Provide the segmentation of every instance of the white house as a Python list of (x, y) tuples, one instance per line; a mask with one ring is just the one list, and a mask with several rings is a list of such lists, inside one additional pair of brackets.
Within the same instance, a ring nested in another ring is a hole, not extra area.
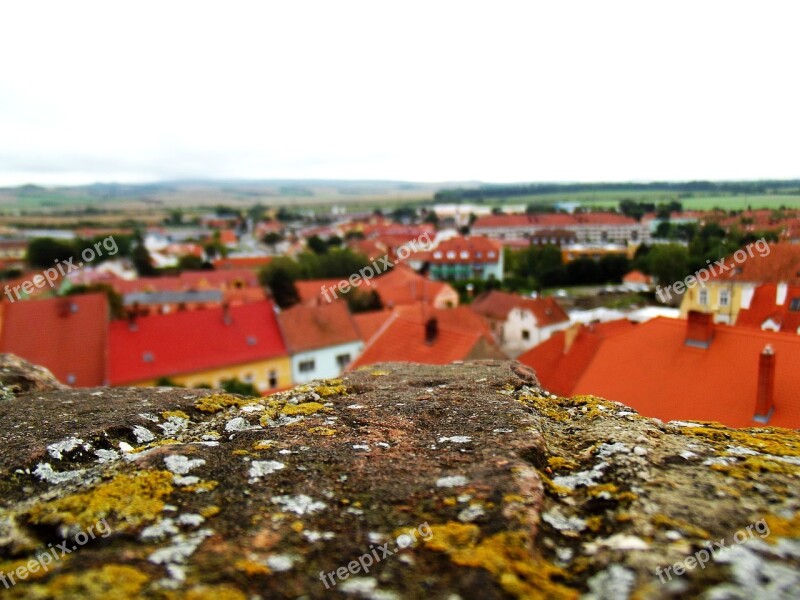
[(348, 310), (346, 302), (340, 301), (333, 301), (322, 305), (297, 305), (278, 313), (278, 321), (291, 359), (293, 383), (298, 384), (306, 383), (315, 379), (338, 377), (363, 351), (363, 343)]
[(514, 357), (548, 339), (554, 332), (567, 328), (570, 324), (569, 317), (552, 297), (531, 299), (514, 294), (494, 290), (478, 296), (471, 305), (472, 310), (485, 317), (489, 323), (496, 341), (508, 356)]

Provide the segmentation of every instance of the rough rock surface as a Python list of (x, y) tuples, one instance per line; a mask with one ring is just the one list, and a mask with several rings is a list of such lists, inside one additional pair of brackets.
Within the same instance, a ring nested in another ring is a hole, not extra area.
[[(621, 404), (589, 397), (555, 398), (537, 388), (534, 374), (512, 362), (478, 362), (443, 367), (388, 364), (356, 371), (338, 380), (311, 383), (267, 398), (250, 399), (202, 390), (167, 389), (35, 389), (0, 402), (3, 450), (0, 454), (0, 593), (11, 598), (369, 598), (649, 598), (653, 597), (794, 598), (800, 589), (800, 495), (800, 434), (778, 429), (732, 430), (710, 423), (665, 423), (641, 417)], [(679, 563), (724, 539), (726, 547), (704, 565), (659, 578), (655, 570)], [(55, 557), (44, 571), (31, 561), (49, 551)]]

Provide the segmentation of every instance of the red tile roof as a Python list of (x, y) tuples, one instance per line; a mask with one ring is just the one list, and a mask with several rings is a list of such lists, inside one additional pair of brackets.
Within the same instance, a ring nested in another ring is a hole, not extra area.
[(336, 296), (329, 290), (326, 299), (323, 288), (328, 290), (337, 288), (341, 279), (315, 279), (311, 280), (299, 280), (294, 282), (299, 298), (301, 304), (319, 305), (342, 299), (342, 295), (336, 290)]
[(644, 273), (638, 270), (633, 270), (626, 274), (623, 278), (623, 283), (632, 283), (649, 284), (652, 282), (652, 278)]
[(300, 304), (278, 313), (278, 321), (288, 349), (291, 354), (305, 351), (359, 341), (360, 337), (358, 332), (345, 303), (330, 303), (317, 306), (308, 306)]
[(791, 310), (793, 300), (800, 306), (800, 286), (787, 286), (782, 305), (776, 304), (777, 298), (778, 284), (764, 284), (755, 288), (749, 308), (740, 310), (737, 317), (736, 325), (740, 326), (760, 328), (767, 320), (771, 320), (778, 325), (780, 331), (796, 333), (800, 330), (800, 309)]
[(3, 320), (0, 338), (0, 351), (15, 354), (35, 364), (43, 365), (52, 371), (59, 380), (72, 386), (85, 387), (104, 385), (106, 378), (106, 356), (109, 314), (106, 294), (99, 293), (32, 301), (6, 302), (3, 307)]
[(441, 294), (452, 295), (457, 304), (457, 293), (448, 283), (440, 281), (433, 281), (417, 273), (407, 266), (402, 264), (396, 266), (386, 273), (372, 280), (372, 286), (377, 292), (383, 305), (389, 307), (425, 302), (432, 305)]
[(557, 213), (539, 214), (515, 214), (487, 215), (478, 218), (472, 226), (473, 231), (483, 228), (503, 228), (560, 227), (586, 225), (636, 225), (637, 223), (634, 219), (618, 213), (596, 212), (592, 213), (570, 214)]
[[(759, 356), (767, 344), (771, 345), (775, 355), (774, 412), (768, 422), (770, 426), (800, 428), (800, 383), (796, 365), (800, 363), (800, 337), (792, 334), (757, 331), (749, 328), (720, 325), (713, 325), (714, 338), (706, 349), (684, 344), (687, 329), (687, 320), (656, 318), (619, 334), (605, 337), (586, 365), (579, 364), (583, 359), (578, 355), (573, 365), (570, 359), (571, 349), (556, 368), (571, 368), (576, 377), (571, 394), (593, 394), (628, 404), (644, 415), (666, 420), (717, 421), (732, 427), (761, 426), (753, 418), (756, 406)], [(537, 359), (525, 362), (536, 369), (538, 364), (544, 382), (554, 375), (546, 372), (554, 366)], [(551, 350), (552, 355), (564, 352), (556, 344)], [(548, 360), (556, 362), (551, 354)]]
[[(383, 362), (413, 362), (427, 364), (447, 364), (457, 360), (463, 360), (471, 358), (505, 358), (501, 351), (495, 346), (487, 330), (476, 329), (473, 322), (466, 320), (460, 320), (459, 316), (466, 316), (462, 309), (441, 309), (409, 307), (394, 312), (392, 316), (372, 338), (362, 354), (353, 364), (351, 368)], [(432, 318), (437, 318), (438, 332), (434, 340), (431, 344), (426, 343), (426, 322)]]
[(510, 311), (514, 309), (528, 310), (535, 316), (538, 326), (542, 327), (568, 321), (569, 317), (553, 297), (546, 297), (534, 299), (523, 297), (519, 295), (495, 290), (484, 293), (475, 298), (470, 307), (473, 311), (486, 317), (497, 320), (506, 320)]
[(224, 308), (216, 308), (150, 316), (137, 319), (133, 329), (126, 320), (112, 322), (110, 328), (109, 375), (111, 385), (118, 385), (218, 368), (288, 355), (272, 304), (265, 301), (228, 308), (230, 319), (224, 319)]
[(207, 271), (187, 271), (178, 276), (158, 277), (147, 277), (130, 280), (116, 279), (110, 282), (117, 292), (123, 294), (138, 292), (159, 291), (183, 291), (209, 289), (223, 290), (250, 287), (260, 287), (256, 271), (249, 269), (229, 269), (231, 270)]
[(381, 328), (392, 315), (394, 311), (385, 309), (381, 310), (371, 311), (354, 314), (352, 317), (355, 323), (361, 339), (365, 342), (369, 341), (372, 336)]
[(732, 256), (724, 259), (724, 264), (729, 268), (723, 271), (718, 267), (713, 267), (718, 273), (709, 280), (716, 281), (743, 281), (759, 283), (774, 283), (783, 282), (795, 285), (800, 285), (800, 245), (785, 243), (770, 243), (768, 254), (763, 254), (761, 250), (763, 246), (751, 246), (752, 257), (749, 251), (742, 250), (736, 252), (744, 252), (744, 257), (740, 254), (738, 263), (736, 253)]
[(432, 251), (418, 252), (413, 255), (414, 260), (431, 262), (438, 264), (464, 264), (487, 263), (498, 263), (502, 256), (502, 245), (498, 242), (485, 237), (478, 236), (456, 237), (440, 242)]
[(605, 338), (630, 330), (635, 325), (627, 320), (621, 320), (588, 325), (573, 324), (568, 330), (555, 332), (549, 339), (539, 344), (518, 357), (518, 361), (533, 368), (536, 372), (542, 386), (549, 391), (564, 396), (571, 396), (580, 377), (592, 360)]
[(267, 265), (272, 261), (273, 257), (269, 256), (256, 256), (252, 257), (232, 257), (214, 260), (213, 263), (214, 268), (218, 270), (228, 270), (245, 269), (249, 270), (256, 269)]

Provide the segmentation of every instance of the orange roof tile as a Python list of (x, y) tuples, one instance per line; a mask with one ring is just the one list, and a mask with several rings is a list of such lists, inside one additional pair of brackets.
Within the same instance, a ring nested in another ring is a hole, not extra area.
[[(361, 356), (354, 362), (351, 368), (383, 362), (412, 362), (428, 364), (447, 364), (457, 360), (463, 360), (471, 358), (506, 358), (494, 344), (488, 331), (483, 331), (474, 327), (474, 322), (458, 320), (458, 313), (448, 314), (455, 309), (434, 309), (426, 306), (424, 311), (410, 307), (394, 313), (371, 339)], [(426, 322), (431, 318), (437, 318), (437, 333), (432, 343), (426, 343)]]
[(752, 255), (743, 249), (736, 252), (744, 252), (744, 259), (740, 254), (741, 261), (737, 263), (736, 254), (723, 260), (727, 270), (720, 270), (723, 268), (714, 266), (716, 273), (710, 280), (715, 281), (743, 281), (759, 283), (773, 283), (784, 282), (794, 285), (800, 285), (800, 245), (787, 243), (771, 243), (769, 247), (769, 253), (762, 255), (760, 248), (755, 246), (751, 247)]
[(392, 315), (394, 311), (385, 309), (381, 310), (371, 311), (354, 314), (352, 317), (355, 323), (361, 339), (366, 342), (381, 328)]
[(106, 294), (97, 293), (33, 301), (20, 301), (4, 304), (2, 330), (0, 337), (0, 351), (15, 354), (33, 363), (45, 366), (62, 382), (72, 386), (87, 387), (104, 385), (106, 381), (106, 354), (109, 314)]
[(779, 326), (780, 331), (796, 333), (800, 330), (800, 285), (787, 286), (785, 296), (782, 304), (776, 304), (778, 284), (764, 284), (755, 288), (749, 307), (739, 311), (736, 322), (736, 326), (754, 327), (760, 329), (767, 320), (771, 320)]
[(294, 353), (359, 341), (360, 337), (355, 325), (350, 315), (346, 303), (330, 303), (316, 306), (310, 306), (299, 304), (283, 311), (278, 314), (278, 320), (289, 352)]
[[(593, 394), (628, 404), (644, 415), (666, 420), (717, 421), (732, 427), (761, 426), (753, 418), (756, 406), (759, 356), (767, 344), (772, 346), (775, 356), (774, 411), (767, 425), (800, 429), (800, 380), (797, 376), (796, 365), (800, 363), (800, 337), (792, 334), (765, 332), (742, 327), (713, 325), (714, 337), (707, 349), (686, 345), (687, 321), (660, 317), (603, 339), (586, 364), (582, 366), (580, 354), (571, 362), (572, 350), (568, 351), (565, 359), (559, 362), (550, 357), (557, 368), (571, 368), (577, 376), (571, 394)], [(535, 362), (539, 363), (544, 382), (549, 376), (544, 373), (554, 365), (530, 359), (526, 364), (537, 368)], [(554, 343), (552, 354), (564, 352)]]

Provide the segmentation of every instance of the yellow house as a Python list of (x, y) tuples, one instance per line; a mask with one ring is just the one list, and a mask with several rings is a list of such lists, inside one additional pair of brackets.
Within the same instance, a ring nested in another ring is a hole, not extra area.
[(681, 318), (685, 318), (691, 310), (714, 314), (715, 322), (735, 324), (741, 309), (749, 309), (755, 291), (758, 286), (767, 283), (796, 285), (800, 283), (800, 245), (785, 243), (769, 243), (763, 238), (738, 250), (731, 256), (713, 263), (709, 260), (707, 265), (682, 282), (677, 282), (671, 285), (672, 290), (682, 294), (681, 286), (686, 288), (680, 307)]
[(231, 307), (221, 307), (141, 317), (133, 315), (126, 321), (114, 321), (109, 326), (108, 384), (113, 385), (152, 386), (164, 379), (189, 387), (204, 386), (219, 387), (224, 379), (236, 379), (253, 385), (262, 393), (293, 386), (291, 360), (278, 325), (273, 305), (268, 300)]

